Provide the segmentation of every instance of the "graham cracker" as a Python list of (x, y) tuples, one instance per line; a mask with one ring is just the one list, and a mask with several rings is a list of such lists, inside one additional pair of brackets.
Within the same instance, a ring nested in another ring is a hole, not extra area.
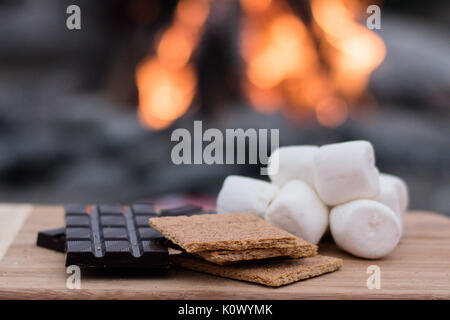
[(216, 264), (223, 265), (247, 260), (262, 259), (278, 257), (284, 257), (297, 258), (313, 256), (317, 254), (317, 246), (307, 242), (302, 239), (298, 239), (296, 246), (287, 248), (259, 248), (235, 251), (229, 250), (211, 251), (207, 251), (195, 253), (195, 255)]
[(319, 255), (298, 259), (289, 259), (283, 258), (279, 259), (246, 261), (235, 264), (222, 266), (205, 261), (186, 254), (171, 256), (171, 262), (184, 268), (228, 278), (261, 284), (272, 287), (276, 287), (292, 283), (301, 280), (322, 275), (337, 270), (342, 267), (343, 263), (342, 259)]
[(280, 248), (295, 247), (297, 241), (296, 237), (285, 231), (277, 228), (260, 218), (254, 215), (247, 213), (229, 213), (227, 214), (208, 214), (188, 216), (166, 217), (156, 217), (150, 219), (150, 226), (161, 233), (168, 239), (190, 253), (206, 251), (227, 250), (242, 250), (258, 248)]

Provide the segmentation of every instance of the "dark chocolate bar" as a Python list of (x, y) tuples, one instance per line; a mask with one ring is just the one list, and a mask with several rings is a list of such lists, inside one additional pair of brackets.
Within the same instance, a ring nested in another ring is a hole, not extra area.
[(123, 208), (117, 205), (101, 205), (97, 207), (86, 208), (70, 206), (66, 208), (66, 233), (67, 249), (66, 266), (77, 265), (81, 267), (102, 268), (154, 268), (163, 269), (169, 266), (169, 258), (167, 246), (160, 240), (164, 237), (149, 226), (149, 218), (156, 216), (155, 208), (148, 204), (136, 204), (129, 207)]
[(84, 205), (72, 204), (65, 206), (67, 231), (63, 228), (42, 231), (38, 233), (37, 245), (60, 252), (66, 252), (66, 247), (69, 247), (66, 261), (67, 265), (75, 264), (83, 267), (106, 268), (124, 267), (129, 268), (167, 268), (168, 259), (166, 246), (171, 244), (158, 232), (149, 226), (149, 219), (154, 216), (172, 216), (216, 213), (212, 211), (204, 211), (200, 206), (188, 205), (162, 210), (160, 215), (158, 215), (154, 206), (148, 202), (139, 202), (123, 209), (120, 205), (111, 205), (107, 204), (92, 208)]
[(38, 234), (36, 245), (41, 247), (49, 249), (60, 252), (66, 252), (66, 233), (65, 228), (57, 228), (59, 229), (54, 229), (42, 231), (41, 230)]

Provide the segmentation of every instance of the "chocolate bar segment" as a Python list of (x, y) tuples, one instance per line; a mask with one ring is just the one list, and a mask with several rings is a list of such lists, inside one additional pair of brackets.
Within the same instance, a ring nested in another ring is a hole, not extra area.
[(189, 205), (186, 205), (169, 209), (165, 209), (161, 210), (161, 216), (175, 216), (186, 215), (188, 216), (198, 214), (203, 214), (203, 212), (202, 207), (197, 206), (188, 204)]
[(60, 252), (66, 252), (66, 232), (65, 228), (57, 228), (59, 229), (54, 229), (42, 231), (41, 230), (38, 234), (36, 245), (41, 247), (49, 249)]
[(98, 209), (101, 216), (102, 215), (116, 215), (121, 216), (122, 214), (122, 208), (120, 205), (116, 205), (102, 204), (104, 205), (100, 205)]
[(136, 215), (147, 215), (156, 216), (157, 214), (156, 209), (153, 204), (141, 203), (136, 203), (131, 206), (132, 208), (133, 213)]
[(65, 206), (65, 210), (66, 214), (75, 215), (79, 215), (83, 216), (87, 214), (88, 213), (87, 209), (88, 210), (87, 206), (79, 204), (69, 204)]
[[(151, 254), (164, 257), (166, 252), (165, 245), (172, 246), (160, 233), (149, 226), (149, 219), (157, 216), (169, 216), (205, 214), (216, 213), (212, 211), (203, 211), (201, 207), (189, 205), (162, 210), (161, 215), (158, 215), (154, 205), (148, 202), (134, 203), (132, 206), (124, 210), (120, 205), (105, 204), (92, 208), (79, 204), (72, 204), (66, 205), (67, 245), (66, 244), (66, 228), (61, 228), (42, 231), (38, 233), (36, 245), (60, 252), (66, 252), (66, 246), (69, 252), (67, 263), (72, 264), (78, 264), (82, 266), (103, 267), (114, 265), (114, 261), (99, 261), (105, 259), (106, 253), (121, 252), (127, 252), (134, 258), (130, 261), (139, 260), (146, 254)], [(143, 243), (137, 249), (130, 244), (131, 238), (136, 239), (138, 243)], [(137, 262), (130, 263), (125, 267), (133, 267)], [(94, 246), (94, 238), (100, 244), (99, 246)], [(113, 255), (109, 254), (107, 258), (111, 260)], [(117, 262), (124, 263), (121, 259), (117, 258)], [(100, 232), (100, 236), (93, 235)], [(137, 234), (134, 238), (130, 234)], [(136, 254), (138, 258), (132, 256)]]
[(80, 215), (78, 210), (72, 210), (66, 211), (66, 227), (67, 249), (66, 265), (77, 265), (81, 267), (98, 268), (151, 268), (164, 269), (168, 267), (169, 263), (168, 248), (161, 242), (162, 236), (149, 227), (148, 218), (154, 215), (149, 207), (139, 209), (143, 215), (136, 215), (130, 206), (124, 209), (120, 206), (110, 205), (102, 205), (98, 207), (91, 207), (88, 214), (86, 210), (84, 215)]

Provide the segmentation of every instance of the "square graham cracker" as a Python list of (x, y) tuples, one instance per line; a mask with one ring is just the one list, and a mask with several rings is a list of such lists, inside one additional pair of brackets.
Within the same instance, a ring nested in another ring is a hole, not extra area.
[(211, 262), (222, 265), (248, 260), (272, 258), (277, 257), (282, 257), (299, 258), (313, 256), (317, 254), (318, 247), (305, 241), (302, 239), (298, 239), (297, 243), (294, 247), (282, 248), (260, 248), (234, 251), (232, 250), (206, 251), (195, 253), (195, 255)]
[(272, 287), (278, 287), (309, 278), (319, 276), (323, 274), (335, 271), (342, 267), (343, 263), (342, 259), (331, 257), (318, 255), (299, 259), (288, 259), (284, 258), (276, 259), (247, 261), (223, 266), (214, 264), (194, 257), (195, 256), (184, 254), (170, 256), (172, 263), (187, 269), (233, 279), (256, 283)]
[(166, 217), (161, 217), (151, 218), (149, 221), (151, 227), (163, 234), (166, 238), (182, 248), (187, 252), (192, 253), (205, 251), (228, 250), (242, 250), (258, 248), (280, 248), (295, 247), (297, 241), (296, 237), (285, 231), (277, 228), (260, 218), (248, 213), (229, 213), (227, 214), (208, 214), (188, 216)]

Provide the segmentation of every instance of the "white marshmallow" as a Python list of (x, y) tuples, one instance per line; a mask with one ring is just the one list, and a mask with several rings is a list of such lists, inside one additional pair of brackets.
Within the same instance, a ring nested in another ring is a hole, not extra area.
[(349, 201), (362, 198), (373, 198), (379, 193), (379, 175), (375, 163), (374, 151), (372, 145), (366, 141), (352, 141), (341, 143), (331, 144), (320, 147), (314, 158), (314, 164), (315, 186), (320, 198), (328, 205), (337, 205)]
[(373, 200), (377, 201), (385, 205), (391, 209), (397, 216), (399, 220), (401, 228), (401, 234), (403, 234), (403, 212), (401, 209), (400, 197), (397, 186), (395, 182), (389, 178), (387, 178), (380, 174), (380, 189), (379, 193)]
[(395, 212), (400, 219), (402, 217), (402, 213), (399, 194), (396, 184), (391, 181), (390, 179), (386, 179), (383, 175), (380, 175), (380, 189), (379, 193), (373, 200), (377, 201), (387, 206)]
[[(310, 186), (314, 188), (314, 156), (318, 149), (318, 146), (285, 146), (287, 147), (282, 147), (274, 151), (269, 158), (268, 172), (269, 172), (271, 181), (275, 184), (281, 187), (292, 180), (300, 180), (305, 182)], [(271, 172), (275, 172), (275, 174), (270, 174)]]
[(263, 217), (266, 210), (269, 204), (274, 198), (279, 190), (279, 187), (264, 181), (246, 177), (238, 176), (228, 176), (225, 180), (217, 199), (217, 213), (246, 212), (254, 214), (258, 216)]
[(409, 201), (408, 190), (408, 188), (405, 182), (400, 178), (396, 176), (388, 174), (380, 174), (380, 188), (382, 184), (383, 185), (387, 186), (387, 185), (391, 186), (388, 188), (395, 188), (399, 200), (400, 212), (403, 213), (407, 210)]
[(400, 240), (401, 232), (401, 226), (398, 216), (387, 206), (376, 201), (363, 199), (349, 202), (335, 207), (331, 210), (330, 217), (330, 229), (336, 244), (344, 250), (356, 256), (371, 259), (375, 259), (383, 257), (392, 252)]
[(265, 219), (270, 223), (275, 226), (285, 230), (313, 244), (317, 244), (327, 229), (328, 221), (328, 209), (320, 200), (312, 188), (302, 181), (294, 180), (284, 186), (269, 206), (265, 215)]

